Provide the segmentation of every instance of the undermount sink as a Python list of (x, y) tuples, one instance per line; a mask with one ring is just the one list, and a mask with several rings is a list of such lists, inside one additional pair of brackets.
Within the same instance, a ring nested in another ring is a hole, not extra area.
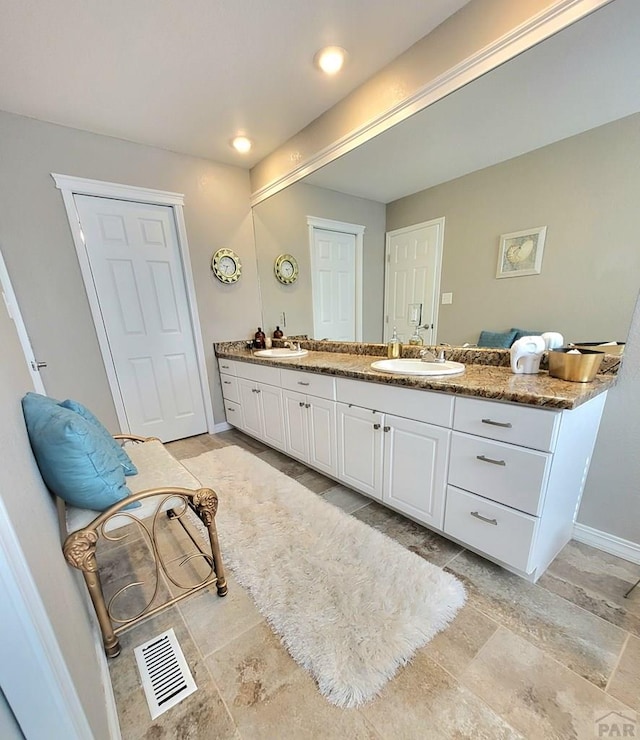
[(308, 354), (308, 350), (304, 349), (299, 349), (299, 350), (287, 348), (273, 348), (256, 351), (255, 356), (275, 359), (282, 358), (287, 358), (300, 357)]
[(440, 376), (460, 374), (465, 370), (464, 364), (452, 361), (436, 362), (432, 362), (409, 358), (405, 359), (389, 359), (376, 361), (371, 364), (371, 368), (378, 371), (394, 374), (414, 375), (423, 376)]

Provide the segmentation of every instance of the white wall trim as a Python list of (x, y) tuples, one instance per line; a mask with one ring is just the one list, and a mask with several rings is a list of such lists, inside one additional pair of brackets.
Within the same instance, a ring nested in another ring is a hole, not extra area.
[(574, 523), (573, 538), (578, 541), (592, 546), (607, 553), (617, 556), (633, 563), (640, 564), (640, 544), (630, 541), (580, 523)]
[(176, 230), (194, 339), (208, 432), (212, 433), (215, 426), (211, 396), (206, 365), (206, 359), (198, 310), (183, 209), (184, 198), (181, 194), (51, 173), (57, 188), (61, 191), (80, 267), (117, 416), (121, 431), (126, 432), (136, 431), (130, 429), (118, 383), (116, 371), (109, 348), (108, 340), (101, 313), (96, 289), (93, 280), (88, 256), (82, 235), (79, 217), (73, 195), (88, 195), (168, 206), (172, 208)]
[(0, 584), (2, 595), (0, 602), (0, 621), (3, 633), (0, 651), (0, 682), (8, 702), (26, 738), (49, 737), (53, 727), (58, 737), (82, 740), (93, 736), (89, 723), (77, 693), (54, 631), (4, 504), (0, 498)]
[[(365, 225), (355, 224), (311, 216), (307, 216), (310, 256), (313, 265), (314, 230), (319, 229), (351, 234), (355, 236), (355, 314), (355, 341), (361, 342), (363, 335), (363, 248)], [(312, 270), (312, 294), (313, 292), (313, 268)]]
[(558, 0), (551, 5), (516, 28), (470, 56), (417, 90), (414, 94), (302, 161), (298, 166), (252, 193), (251, 205), (255, 205), (331, 162), (463, 86), (610, 2), (612, 0)]
[(184, 199), (183, 194), (97, 180), (59, 174), (51, 173), (57, 188), (63, 191), (70, 191), (75, 194), (92, 195), (100, 197), (114, 198), (160, 205), (184, 205)]
[(226, 422), (221, 422), (215, 425), (213, 432), (213, 434), (216, 434), (220, 433), (233, 429), (234, 427), (227, 422), (225, 421)]

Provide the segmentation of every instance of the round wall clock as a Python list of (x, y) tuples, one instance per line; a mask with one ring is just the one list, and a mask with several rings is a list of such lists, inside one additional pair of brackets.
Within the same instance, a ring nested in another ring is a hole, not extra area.
[(282, 284), (290, 284), (296, 281), (299, 273), (298, 268), (298, 264), (295, 258), (289, 254), (282, 254), (276, 258), (274, 268), (276, 277)]
[(211, 264), (211, 268), (216, 278), (224, 283), (232, 283), (237, 281), (240, 277), (242, 268), (239, 258), (231, 249), (221, 248), (214, 253)]

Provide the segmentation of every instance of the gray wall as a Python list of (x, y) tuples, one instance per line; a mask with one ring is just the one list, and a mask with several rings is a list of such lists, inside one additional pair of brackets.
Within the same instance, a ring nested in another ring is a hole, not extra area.
[(24, 737), (18, 724), (7, 702), (4, 694), (0, 688), (0, 737), (4, 740), (22, 740)]
[(621, 371), (617, 385), (609, 392), (578, 518), (580, 523), (636, 543), (640, 544), (640, 333), (640, 300), (638, 300), (633, 317)]
[[(253, 208), (254, 223), (265, 328), (270, 334), (280, 321), (281, 312), (285, 310), (287, 319), (286, 334), (313, 334), (313, 319), (309, 241), (307, 216), (336, 220), (366, 226), (363, 241), (363, 341), (378, 342), (382, 340), (382, 297), (384, 284), (385, 211), (384, 204), (301, 183), (297, 183)], [(299, 263), (300, 277), (293, 285), (279, 284), (274, 275), (274, 260), (282, 253), (291, 253)]]
[[(225, 421), (211, 343), (246, 336), (260, 321), (261, 314), (249, 196), (249, 177), (246, 170), (0, 112), (0, 244), (36, 355), (49, 363), (42, 376), (48, 393), (57, 397), (73, 396), (90, 407), (112, 432), (119, 429), (60, 192), (49, 174), (53, 172), (182, 193), (186, 196), (184, 212), (210, 382), (213, 391), (216, 422)], [(242, 279), (234, 285), (223, 285), (213, 277), (210, 267), (211, 254), (219, 247), (229, 247), (239, 254), (243, 267)]]
[[(14, 326), (5, 309), (0, 306), (0, 345), (3, 349), (0, 367), (0, 447), (3, 456), (0, 468), (0, 494), (39, 596), (45, 609), (76, 690), (92, 729), (92, 736), (98, 740), (105, 740), (109, 736), (103, 687), (101, 683), (94, 640), (85, 602), (81, 596), (74, 572), (63, 559), (55, 505), (39, 474), (28, 440), (21, 409), (20, 400), (24, 393), (33, 389)], [(31, 698), (34, 713), (41, 711), (48, 697), (39, 698), (35, 693)], [(11, 690), (18, 690), (3, 678), (3, 690), (11, 697)], [(12, 638), (6, 631), (0, 636), (4, 641)]]
[[(454, 344), (477, 341), (481, 329), (500, 331), (514, 326), (562, 332), (566, 340), (579, 341), (625, 340), (640, 281), (640, 253), (637, 236), (637, 195), (640, 191), (640, 113), (388, 204), (387, 210), (388, 231), (442, 216), (446, 217), (441, 292), (453, 292), (453, 305), (440, 305), (438, 339)], [(499, 235), (544, 225), (548, 226), (541, 275), (496, 280)]]

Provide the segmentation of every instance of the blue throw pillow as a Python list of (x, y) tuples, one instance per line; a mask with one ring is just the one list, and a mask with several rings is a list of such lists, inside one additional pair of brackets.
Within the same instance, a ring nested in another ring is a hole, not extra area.
[(136, 467), (126, 452), (97, 418), (92, 412), (79, 402), (69, 399), (67, 399), (59, 405), (77, 413), (90, 423), (94, 425), (98, 431), (104, 438), (106, 443), (111, 446), (116, 456), (120, 462), (124, 470), (125, 475), (135, 475), (139, 472)]
[(478, 341), (478, 347), (493, 348), (510, 348), (516, 336), (516, 330), (513, 329), (507, 332), (501, 332), (481, 331)]
[[(130, 496), (130, 492), (125, 483), (124, 471), (112, 448), (104, 443), (104, 439), (92, 424), (74, 411), (61, 406), (51, 399), (34, 393), (28, 393), (22, 400), (22, 406), (31, 445), (43, 479), (50, 490), (70, 504), (84, 508), (102, 511)], [(134, 502), (129, 508), (140, 506), (140, 502)]]
[(525, 336), (539, 336), (543, 333), (539, 331), (534, 331), (524, 330), (517, 328), (512, 328), (511, 331), (515, 332), (515, 337), (513, 341), (515, 341)]

